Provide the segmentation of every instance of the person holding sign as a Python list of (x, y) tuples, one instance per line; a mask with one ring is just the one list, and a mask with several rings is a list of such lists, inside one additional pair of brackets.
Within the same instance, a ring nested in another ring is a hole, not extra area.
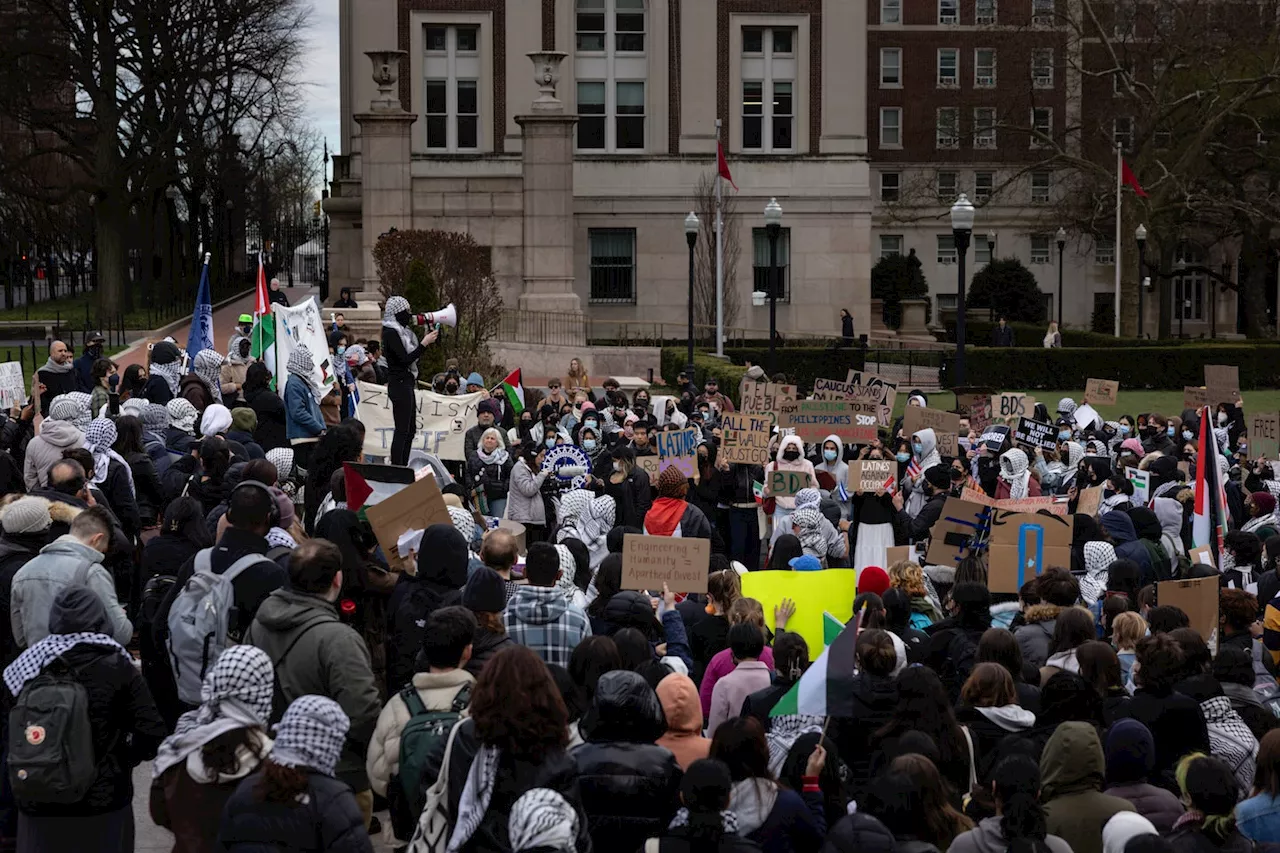
[[(849, 468), (848, 464), (843, 460), (844, 447), (838, 435), (832, 434), (825, 438), (819, 451), (820, 460), (814, 465), (815, 473), (827, 473), (832, 476), (836, 484), (844, 484), (848, 482)], [(837, 489), (832, 488), (831, 497), (837, 500), (841, 508), (841, 517), (846, 520), (851, 520), (851, 505), (848, 498), (841, 500)]]
[(800, 474), (804, 480), (800, 488), (817, 483), (813, 464), (803, 457), (804, 451), (803, 442), (797, 437), (793, 435), (781, 439), (775, 460), (765, 468), (764, 498), (774, 498), (776, 506), (773, 516), (773, 529), (770, 539), (770, 547), (782, 534), (792, 532), (789, 518), (795, 507), (795, 494), (799, 488), (786, 494), (773, 494), (771, 473), (777, 471), (788, 471)]
[[(895, 545), (894, 520), (896, 512), (892, 495), (881, 488), (874, 492), (860, 492), (851, 496), (851, 518), (855, 520), (856, 527), (851, 528), (850, 537), (853, 547), (853, 567), (859, 571), (868, 566), (887, 566), (887, 549)], [(888, 454), (881, 446), (862, 449), (860, 456), (869, 460), (884, 460)]]
[(678, 468), (671, 466), (662, 471), (658, 479), (658, 497), (644, 517), (644, 533), (647, 535), (713, 539), (713, 532), (710, 522), (702, 511), (685, 500), (688, 488), (688, 480)]

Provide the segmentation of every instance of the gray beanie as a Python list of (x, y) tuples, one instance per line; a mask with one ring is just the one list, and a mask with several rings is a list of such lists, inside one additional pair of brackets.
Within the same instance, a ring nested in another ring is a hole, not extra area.
[(33, 497), (22, 497), (5, 507), (1, 525), (5, 533), (14, 534), (36, 533), (48, 530), (51, 525), (51, 518), (47, 501)]

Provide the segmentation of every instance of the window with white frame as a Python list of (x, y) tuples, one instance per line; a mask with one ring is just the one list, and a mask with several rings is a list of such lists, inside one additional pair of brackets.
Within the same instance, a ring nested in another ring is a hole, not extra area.
[(958, 86), (959, 80), (959, 51), (955, 48), (939, 48), (937, 54), (937, 85), (941, 88), (953, 88)]
[(954, 107), (937, 108), (936, 117), (936, 143), (938, 149), (956, 149), (959, 145), (959, 109)]
[(901, 148), (901, 127), (902, 109), (897, 107), (881, 107), (880, 112), (880, 148)]
[(881, 0), (880, 5), (880, 24), (901, 24), (901, 4), (902, 0)]
[(974, 174), (974, 195), (975, 201), (988, 201), (993, 193), (994, 185), (994, 172), (990, 171), (976, 171)]
[(1030, 172), (1030, 197), (1032, 203), (1048, 203), (1050, 199), (1051, 185), (1051, 172), (1046, 170)]
[(481, 72), (478, 44), (480, 27), (473, 25), (454, 26), (431, 24), (424, 27), (424, 96), (426, 148), (434, 152), (455, 152), (476, 151), (479, 146), (479, 79)]
[(1031, 113), (1031, 129), (1030, 148), (1041, 148), (1050, 147), (1053, 133), (1053, 109), (1049, 107), (1033, 107)]
[(1097, 265), (1114, 265), (1115, 261), (1115, 244), (1114, 239), (1108, 238), (1096, 238), (1094, 249), (1094, 263)]
[(1178, 246), (1175, 257), (1176, 276), (1173, 281), (1174, 312), (1173, 320), (1204, 320), (1204, 296), (1207, 276), (1204, 272), (1181, 269), (1190, 266), (1203, 266), (1206, 262), (1205, 253), (1196, 246), (1184, 242)]
[(1134, 126), (1132, 117), (1127, 117), (1121, 116), (1113, 119), (1113, 142), (1123, 151), (1127, 152), (1132, 149), (1134, 140)]
[(973, 234), (974, 258), (975, 264), (980, 265), (984, 265), (989, 264), (992, 258), (992, 250), (990, 245), (987, 241), (986, 236), (982, 234)]
[(1043, 265), (1052, 263), (1051, 236), (1047, 234), (1033, 234), (1030, 238), (1030, 263), (1034, 265)]
[(953, 234), (948, 233), (936, 235), (936, 262), (941, 265), (949, 265), (957, 263), (958, 257)]
[(880, 84), (882, 88), (900, 88), (902, 84), (902, 48), (881, 48), (880, 53)]
[(895, 202), (900, 199), (901, 183), (901, 173), (897, 172), (880, 172), (880, 200), (884, 202)]
[(606, 153), (643, 151), (646, 143), (646, 113), (647, 77), (645, 0), (575, 0), (575, 55), (574, 62), (579, 120), (577, 131), (577, 148), (581, 151)]
[(1053, 25), (1055, 15), (1054, 0), (1032, 0), (1032, 20), (1033, 26), (1042, 27), (1048, 27)]
[(959, 9), (958, 0), (938, 0), (938, 24), (959, 24)]
[(997, 0), (976, 0), (975, 5), (975, 24), (979, 26), (988, 25), (993, 25), (997, 23)]
[(590, 290), (589, 301), (595, 303), (634, 303), (636, 294), (636, 234), (635, 229), (610, 228), (606, 229), (589, 229), (590, 273)]
[(796, 30), (792, 28), (772, 28), (744, 27), (743, 31), (742, 80), (742, 149), (766, 153), (794, 151), (795, 110), (797, 81)]
[(936, 172), (936, 198), (941, 203), (949, 205), (955, 201), (958, 195), (958, 172), (946, 170)]
[[(753, 274), (754, 290), (768, 294), (774, 281), (770, 242), (766, 228), (752, 228), (753, 252)], [(776, 257), (777, 267), (777, 302), (789, 302), (789, 281), (790, 229), (783, 227), (780, 231), (777, 241)]]
[(1031, 51), (1031, 72), (1033, 87), (1037, 89), (1052, 89), (1054, 85), (1054, 52), (1052, 48), (1036, 48)]
[(996, 86), (996, 50), (989, 48), (976, 48), (974, 52), (974, 85), (978, 88), (992, 88)]
[(879, 239), (880, 249), (879, 257), (882, 258), (894, 256), (899, 256), (903, 254), (904, 237), (901, 235), (880, 235)]
[(988, 107), (974, 109), (974, 148), (979, 149), (991, 150), (996, 148), (996, 109)]

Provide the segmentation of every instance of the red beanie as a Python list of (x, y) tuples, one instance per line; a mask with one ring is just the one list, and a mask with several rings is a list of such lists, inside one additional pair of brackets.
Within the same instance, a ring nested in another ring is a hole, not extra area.
[(888, 573), (882, 568), (875, 566), (868, 566), (858, 572), (857, 583), (857, 590), (858, 594), (869, 592), (882, 596), (890, 587), (890, 579)]

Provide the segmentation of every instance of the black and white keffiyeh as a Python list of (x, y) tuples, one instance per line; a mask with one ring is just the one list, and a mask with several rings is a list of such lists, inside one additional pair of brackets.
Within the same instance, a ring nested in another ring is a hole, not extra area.
[(183, 761), (191, 754), (224, 733), (242, 728), (267, 729), (272, 708), (274, 668), (268, 655), (258, 647), (237, 644), (222, 652), (202, 684), (202, 704), (198, 709), (185, 713), (179, 718), (175, 732), (161, 744), (153, 766), (153, 778), (158, 778), (169, 768)]
[[(730, 810), (724, 810), (719, 813), (723, 834), (738, 833), (738, 820), (736, 814)], [(676, 813), (669, 825), (669, 829), (675, 829), (689, 825), (690, 814), (688, 809), (682, 806)]]
[(558, 853), (577, 853), (576, 840), (579, 828), (579, 820), (576, 811), (558, 791), (545, 788), (536, 788), (528, 791), (517, 799), (510, 812), (508, 820), (508, 835), (512, 853), (534, 850), (554, 851)]
[[(411, 353), (417, 348), (419, 341), (413, 329), (400, 323), (395, 315), (412, 310), (409, 303), (403, 296), (391, 296), (387, 301), (384, 309), (383, 326), (399, 337), (406, 352)], [(409, 366), (410, 371), (416, 380), (418, 373), (418, 366), (416, 362)]]
[(94, 461), (94, 470), (91, 477), (92, 483), (99, 484), (104, 482), (109, 472), (110, 461), (114, 459), (121, 464), (128, 477), (131, 490), (133, 490), (132, 473), (129, 464), (112, 448), (118, 437), (117, 428), (113, 422), (106, 418), (97, 418), (90, 423), (85, 431), (84, 445), (92, 454)]
[(1025, 452), (1018, 448), (1012, 448), (1000, 456), (1000, 478), (1010, 486), (1010, 499), (1018, 499), (1025, 498), (1028, 493), (1030, 475), (1028, 458)]
[(67, 634), (51, 634), (26, 650), (11, 664), (5, 669), (3, 674), (5, 685), (15, 697), (28, 682), (38, 676), (49, 664), (69, 650), (78, 645), (94, 645), (116, 649), (132, 663), (132, 659), (127, 651), (111, 637), (101, 633), (85, 632), (78, 632)]
[(62, 396), (74, 403), (76, 407), (75, 416), (69, 420), (83, 432), (88, 427), (93, 418), (90, 408), (91, 395), (81, 392), (69, 392)]
[(822, 732), (825, 718), (821, 716), (796, 714), (775, 717), (770, 720), (770, 730), (766, 736), (770, 756), (769, 761), (770, 771), (775, 777), (780, 775), (788, 754), (798, 738), (805, 734)]
[(1212, 754), (1226, 762), (1232, 769), (1243, 791), (1251, 790), (1255, 775), (1258, 744), (1256, 737), (1231, 704), (1231, 700), (1226, 696), (1216, 696), (1201, 702), (1200, 706), (1205, 718)]
[(221, 384), (221, 368), (224, 360), (222, 355), (211, 349), (205, 349), (196, 355), (193, 366), (193, 371), (209, 389), (215, 403), (222, 403)]
[(315, 369), (314, 358), (309, 348), (304, 344), (299, 344), (290, 354), (287, 364), (287, 372), (303, 380), (315, 392), (320, 392), (320, 388), (316, 382), (314, 374)]
[(454, 827), (447, 846), (446, 853), (457, 853), (473, 836), (489, 807), (496, 781), (500, 752), (496, 747), (486, 745), (481, 747), (473, 760), (459, 803)]
[(332, 777), (341, 753), (350, 724), (350, 720), (340, 706), (331, 699), (316, 695), (304, 695), (295, 700), (285, 712), (275, 731), (275, 740), (270, 759), (274, 764), (301, 769), (309, 769)]
[(171, 427), (176, 428), (189, 435), (194, 435), (195, 429), (195, 423), (199, 414), (194, 405), (184, 397), (176, 397), (165, 405)]
[(79, 407), (76, 401), (70, 398), (70, 394), (63, 394), (56, 397), (51, 401), (46, 419), (48, 420), (61, 421), (74, 424), (79, 416)]
[(172, 395), (178, 395), (182, 369), (180, 362), (175, 360), (167, 363), (160, 363), (153, 360), (150, 366), (150, 374), (161, 376), (168, 386)]
[(1083, 544), (1083, 555), (1085, 566), (1085, 574), (1079, 580), (1081, 599), (1090, 606), (1105, 594), (1109, 578), (1109, 568), (1116, 560), (1116, 554), (1112, 543), (1097, 541), (1090, 541)]

